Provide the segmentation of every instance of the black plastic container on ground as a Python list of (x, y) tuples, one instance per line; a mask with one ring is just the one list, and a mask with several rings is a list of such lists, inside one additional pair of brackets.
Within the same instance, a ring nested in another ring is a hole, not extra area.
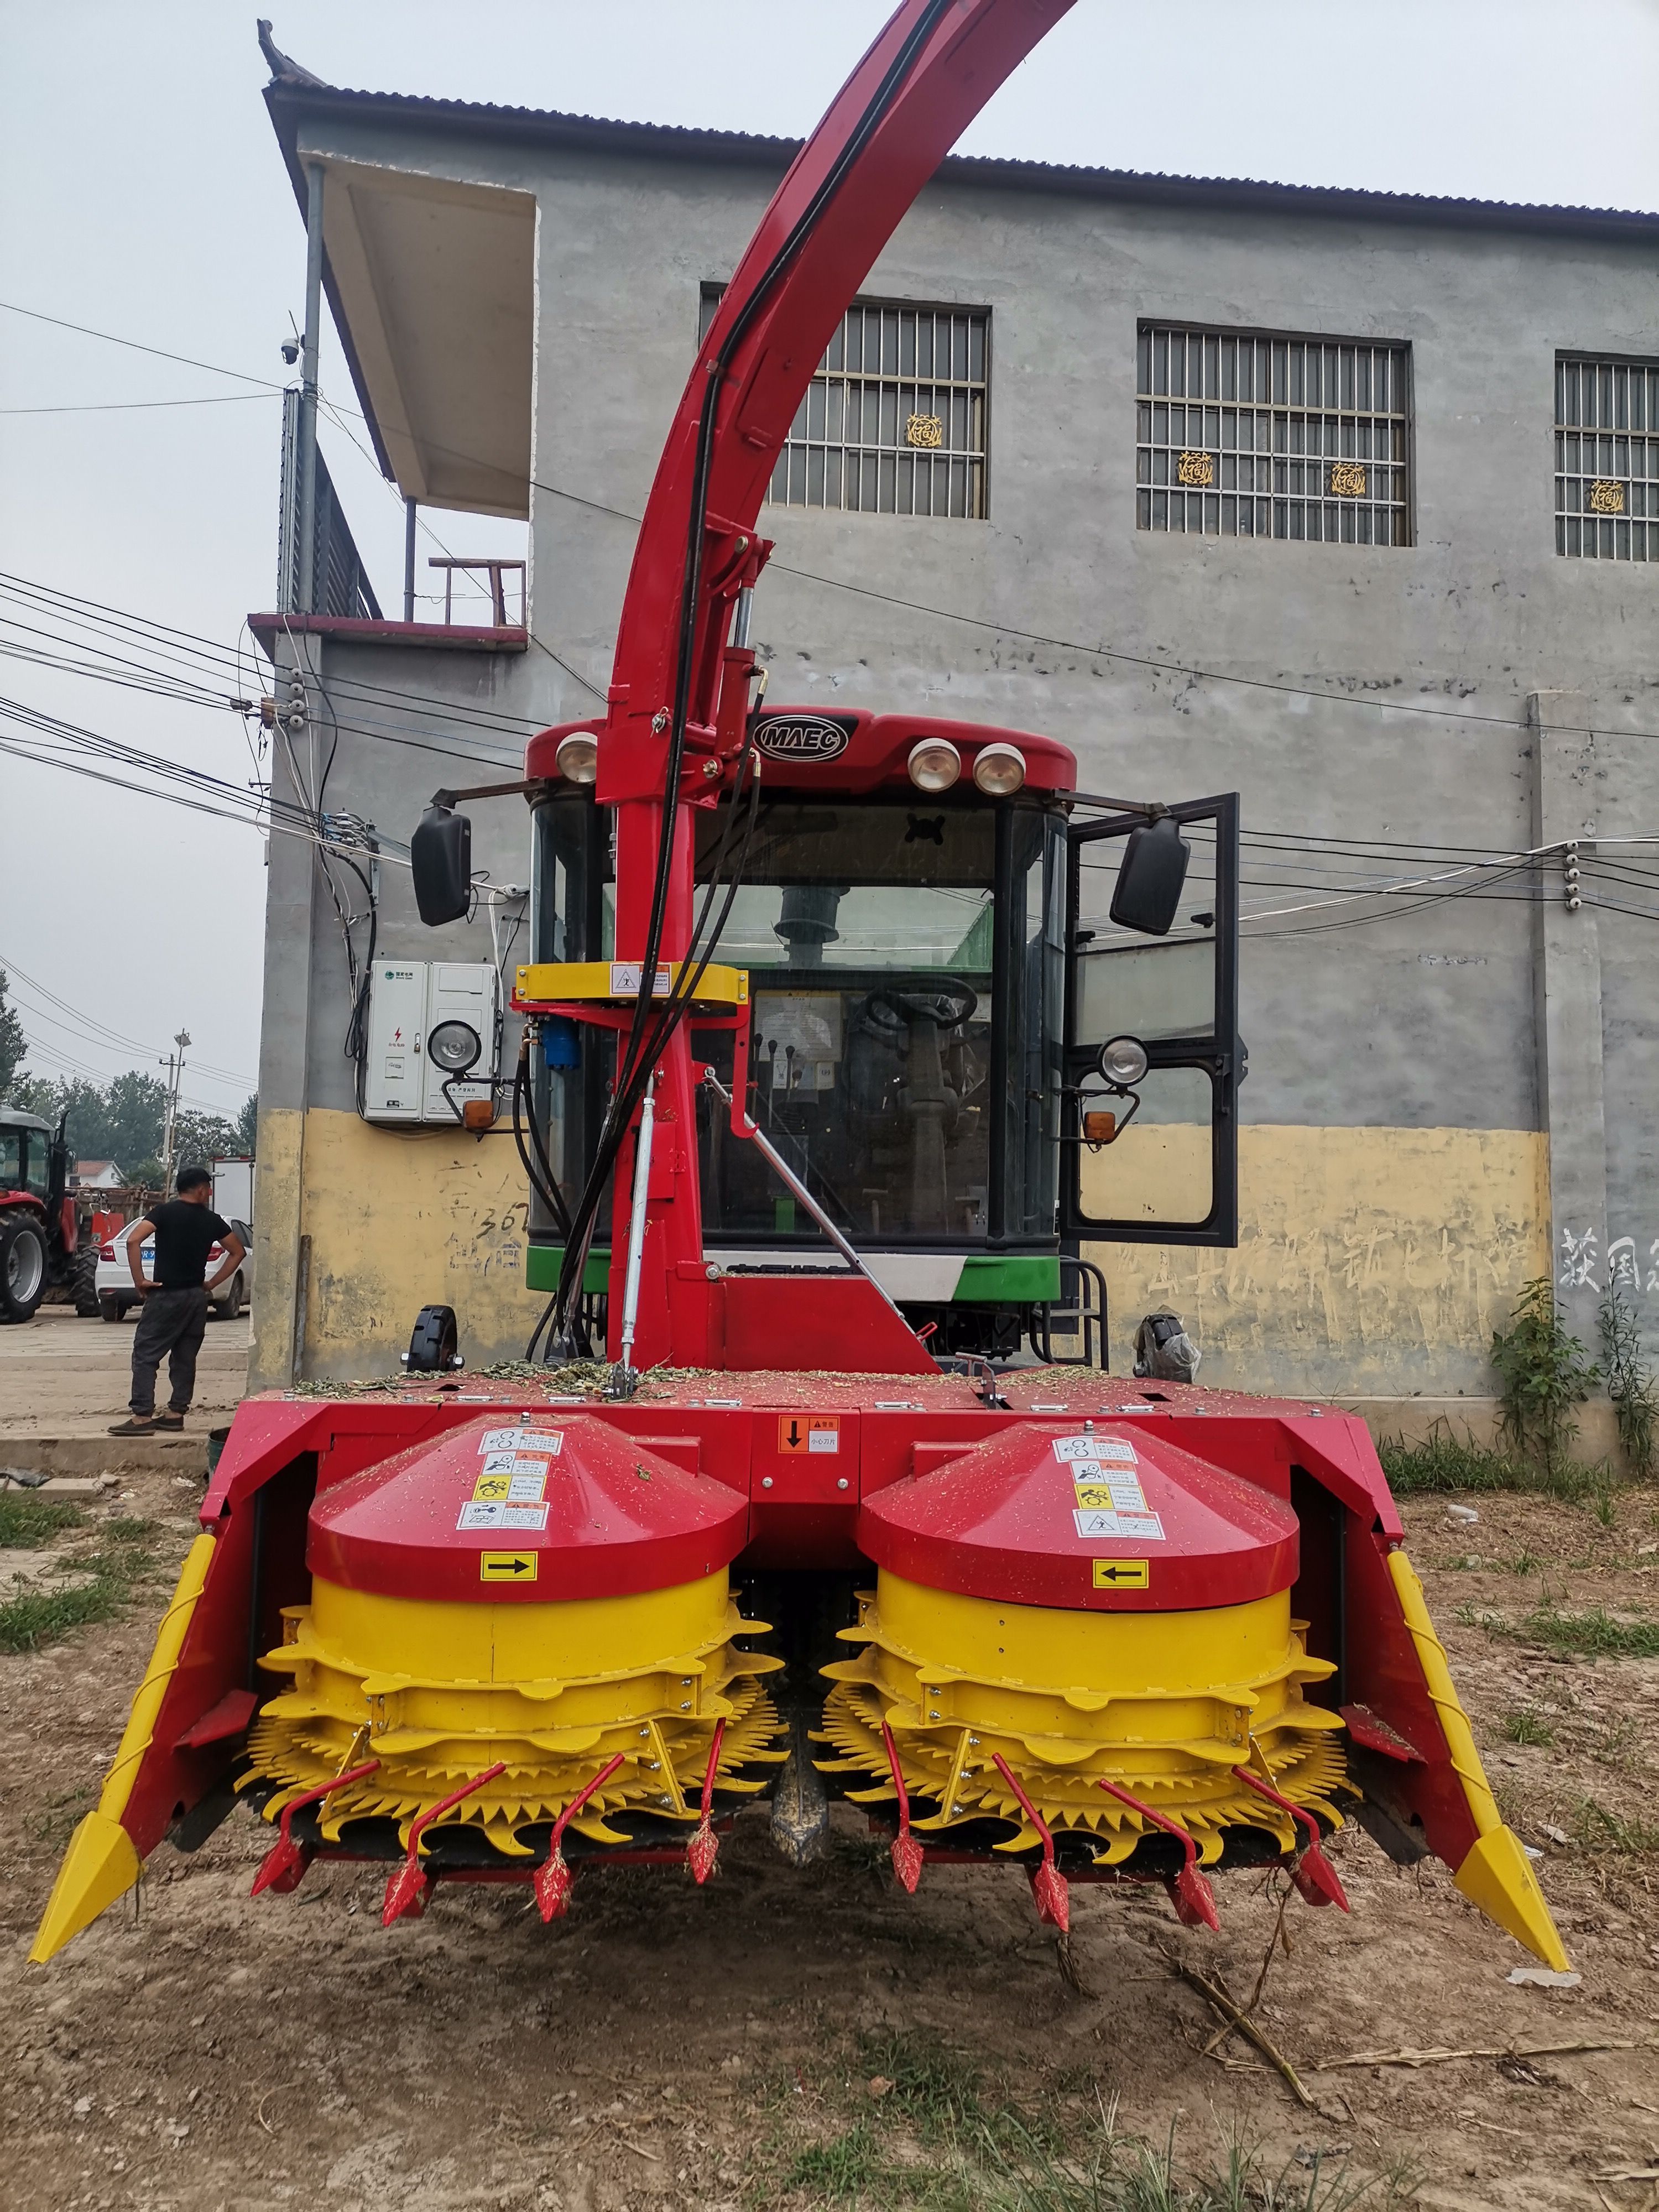
[(211, 1480), (231, 1431), (230, 1426), (227, 1425), (210, 1430), (206, 1439), (206, 1471), (208, 1478)]

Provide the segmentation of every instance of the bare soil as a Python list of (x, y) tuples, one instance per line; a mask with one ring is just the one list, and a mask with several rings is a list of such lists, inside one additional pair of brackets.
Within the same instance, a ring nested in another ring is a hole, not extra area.
[[(1659, 1660), (1562, 1658), (1480, 1625), (1481, 1614), (1518, 1620), (1540, 1601), (1652, 1620), (1659, 1610), (1659, 1496), (1618, 1492), (1610, 1528), (1589, 1509), (1532, 1498), (1481, 1496), (1475, 1523), (1454, 1521), (1438, 1498), (1407, 1505), (1411, 1543), (1504, 1804), (1540, 1868), (1582, 1984), (1566, 1991), (1509, 1984), (1528, 1956), (1457, 1897), (1443, 1869), (1399, 1873), (1358, 1830), (1334, 1843), (1353, 1917), (1293, 1906), (1259, 2017), (1317, 2100), (1310, 2112), (1243, 2045), (1203, 2055), (1217, 2024), (1170, 1963), (1181, 1957), (1252, 1988), (1276, 1910), (1255, 1877), (1220, 1882), (1221, 1936), (1180, 1929), (1158, 1892), (1073, 1888), (1073, 1987), (1016, 1873), (930, 1869), (908, 1899), (845, 1808), (827, 1861), (797, 1873), (772, 1856), (763, 1820), (740, 1824), (706, 1890), (678, 1872), (616, 1869), (582, 1879), (568, 1919), (545, 1929), (520, 1890), (441, 1888), (424, 1919), (380, 1927), (380, 1876), (322, 1869), (293, 1897), (249, 1901), (246, 1888), (269, 1832), (239, 1814), (192, 1858), (162, 1846), (140, 1888), (45, 1969), (25, 1965), (27, 1948), (70, 1829), (94, 1799), (192, 1521), (199, 1486), (144, 1473), (105, 1512), (159, 1522), (158, 1574), (123, 1618), (37, 1654), (0, 1657), (0, 2125), (12, 2211), (242, 2212), (326, 2203), (337, 2212), (475, 2205), (604, 2212), (909, 2201), (890, 2174), (938, 2159), (901, 2096), (871, 2094), (895, 2051), (963, 2052), (984, 2074), (984, 2095), (1078, 2136), (1101, 2097), (1118, 2099), (1121, 2125), (1161, 2142), (1171, 2125), (1200, 2165), (1236, 2130), (1262, 2146), (1268, 2170), (1392, 2177), (1367, 2202), (1455, 2208), (1645, 2207), (1659, 2202), (1651, 2181), (1605, 2178), (1659, 2166)], [(802, 2151), (865, 2130), (890, 2172), (857, 2197), (822, 2179), (792, 2184)], [(1627, 2047), (1570, 2055), (1341, 2068), (1344, 2057), (1427, 2046), (1504, 2048), (1587, 2041)]]

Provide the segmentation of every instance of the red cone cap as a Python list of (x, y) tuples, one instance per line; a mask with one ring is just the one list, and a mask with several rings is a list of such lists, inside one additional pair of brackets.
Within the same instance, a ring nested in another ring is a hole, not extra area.
[(923, 1476), (879, 1491), (861, 1506), (859, 1547), (880, 1566), (927, 1587), (1010, 1603), (1105, 1610), (1175, 1610), (1241, 1604), (1288, 1588), (1298, 1572), (1298, 1524), (1288, 1502), (1148, 1433), (1148, 1426), (1103, 1422), (1086, 1431), (1019, 1424)]
[(747, 1539), (746, 1499), (710, 1477), (686, 1473), (611, 1425), (590, 1416), (552, 1418), (511, 1412), (485, 1416), (352, 1477), (321, 1494), (311, 1509), (307, 1562), (313, 1574), (350, 1589), (416, 1599), (541, 1602), (635, 1594), (700, 1579), (731, 1562)]

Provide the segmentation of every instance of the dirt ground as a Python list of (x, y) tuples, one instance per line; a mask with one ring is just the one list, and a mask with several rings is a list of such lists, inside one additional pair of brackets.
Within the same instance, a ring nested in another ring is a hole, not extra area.
[[(125, 1418), (130, 1393), (131, 1346), (137, 1322), (136, 1307), (122, 1322), (112, 1324), (76, 1316), (70, 1305), (42, 1305), (29, 1323), (0, 1327), (0, 1462), (30, 1462), (27, 1444), (33, 1440), (101, 1437), (109, 1424)], [(245, 1392), (250, 1326), (246, 1315), (234, 1321), (210, 1320), (198, 1361), (192, 1427), (204, 1428), (228, 1418)], [(159, 1402), (164, 1402), (167, 1380), (165, 1364), (160, 1376)]]
[[(1220, 1881), (1221, 1936), (1181, 1929), (1158, 1892), (1073, 1888), (1074, 1987), (1016, 1874), (931, 1868), (908, 1899), (845, 1808), (827, 1861), (799, 1873), (772, 1856), (763, 1822), (741, 1824), (706, 1890), (676, 1872), (616, 1869), (582, 1879), (568, 1919), (545, 1929), (520, 1890), (441, 1888), (424, 1919), (380, 1927), (380, 1875), (319, 1869), (295, 1896), (250, 1901), (246, 1888), (269, 1832), (239, 1814), (193, 1858), (159, 1849), (140, 1889), (43, 1969), (24, 1960), (64, 1842), (99, 1790), (200, 1492), (185, 1477), (142, 1473), (100, 1514), (155, 1522), (156, 1572), (125, 1616), (36, 1653), (0, 1656), (0, 2130), (8, 2166), (0, 2196), (15, 2211), (220, 2212), (323, 2205), (349, 2212), (485, 2205), (557, 2212), (747, 2212), (751, 2206), (908, 2203), (950, 2164), (940, 2119), (1026, 2118), (1061, 2145), (1083, 2142), (1101, 2100), (1117, 2100), (1118, 2124), (1207, 2166), (1237, 2135), (1299, 2189), (1274, 2204), (1341, 2206), (1333, 2176), (1370, 2184), (1364, 2204), (1634, 2211), (1659, 2203), (1659, 1660), (1572, 1657), (1495, 1632), (1547, 1600), (1652, 1620), (1659, 1610), (1659, 1494), (1618, 1492), (1607, 1527), (1591, 1506), (1483, 1495), (1472, 1524), (1430, 1498), (1407, 1507), (1412, 1546), (1507, 1811), (1530, 1844), (1583, 1984), (1563, 1991), (1509, 1983), (1527, 1955), (1458, 1899), (1443, 1869), (1397, 1873), (1358, 1830), (1334, 1843), (1353, 1917), (1293, 1905), (1259, 2017), (1316, 2100), (1312, 2111), (1236, 2041), (1205, 2056), (1217, 2023), (1170, 1963), (1182, 1957), (1250, 1990), (1276, 1914), (1257, 1877)], [(1590, 2042), (1607, 2048), (1573, 2054), (1342, 2067), (1345, 2057), (1425, 2046), (1498, 2050)], [(1036, 2194), (997, 2203), (1104, 2203)], [(951, 2204), (992, 2203), (971, 2184)]]

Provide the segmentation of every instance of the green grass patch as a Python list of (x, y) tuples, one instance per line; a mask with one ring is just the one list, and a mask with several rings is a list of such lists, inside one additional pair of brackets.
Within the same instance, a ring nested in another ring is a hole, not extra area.
[(1579, 1656), (1649, 1658), (1659, 1657), (1659, 1620), (1619, 1620), (1601, 1607), (1573, 1613), (1550, 1607), (1540, 1607), (1527, 1614), (1517, 1625), (1502, 1624), (1498, 1632), (1510, 1638), (1541, 1644), (1558, 1652)]
[(84, 1526), (87, 1516), (79, 1506), (64, 1500), (46, 1499), (12, 1492), (0, 1492), (0, 1549), (33, 1549), (42, 1547), (61, 1534)]
[(1415, 2200), (1421, 2177), (1402, 2160), (1383, 2173), (1356, 2177), (1344, 2161), (1316, 2151), (1274, 2170), (1237, 2133), (1217, 2156), (1194, 2161), (1178, 2153), (1174, 2130), (1162, 2147), (1118, 2133), (1111, 2108), (1106, 2108), (1082, 2141), (1060, 2152), (1035, 2137), (1008, 2136), (981, 2144), (981, 2184), (973, 2198), (976, 2212), (1401, 2212)]
[(1553, 1730), (1543, 1716), (1534, 1708), (1524, 1708), (1507, 1714), (1500, 1723), (1503, 1734), (1508, 1741), (1519, 1745), (1552, 1747), (1555, 1741)]
[(982, 2075), (971, 2060), (928, 2033), (912, 2031), (887, 2031), (860, 2037), (859, 2065), (866, 2079), (884, 2078), (893, 2085), (883, 2100), (884, 2110), (902, 2113), (927, 2140), (939, 2140), (987, 2124), (989, 2117), (982, 2102)]
[(121, 1516), (112, 1519), (105, 1524), (104, 1533), (113, 1541), (123, 1544), (152, 1544), (159, 1533), (155, 1523), (143, 1517)]
[(1659, 1820), (1641, 1812), (1626, 1816), (1613, 1812), (1591, 1798), (1584, 1798), (1573, 1821), (1573, 1831), (1579, 1845), (1592, 1855), (1659, 1856)]
[[(1423, 2178), (1410, 2159), (1397, 2156), (1379, 2172), (1355, 2175), (1342, 2158), (1304, 2151), (1281, 2166), (1273, 2166), (1236, 2130), (1214, 2154), (1189, 2155), (1172, 2130), (1157, 2145), (1118, 2130), (1115, 2105), (1097, 2101), (1093, 2113), (1064, 2131), (1010, 2105), (987, 2108), (976, 2074), (969, 2081), (945, 2047), (920, 2037), (896, 2034), (862, 2039), (865, 2056), (886, 2058), (894, 2087), (882, 2097), (878, 2111), (829, 2140), (799, 2149), (777, 2180), (761, 2179), (755, 2204), (853, 2205), (864, 2212), (1404, 2212), (1416, 2202)], [(883, 2138), (902, 2130), (928, 2139), (933, 2154), (925, 2163), (891, 2158)], [(901, 2075), (908, 2102), (900, 2102)]]
[(1534, 1489), (1539, 1486), (1534, 1471), (1515, 1456), (1479, 1446), (1437, 1425), (1420, 1443), (1408, 1444), (1400, 1438), (1381, 1440), (1378, 1453), (1390, 1486), (1396, 1496), (1462, 1492)]
[(27, 1653), (61, 1641), (77, 1630), (117, 1618), (137, 1586), (150, 1580), (157, 1566), (152, 1546), (158, 1531), (153, 1522), (128, 1517), (106, 1523), (102, 1532), (109, 1540), (93, 1552), (66, 1552), (52, 1565), (59, 1574), (82, 1577), (64, 1586), (27, 1588), (0, 1604), (0, 1652)]
[(31, 1651), (63, 1640), (76, 1630), (112, 1619), (121, 1606), (125, 1591), (111, 1583), (100, 1579), (65, 1589), (24, 1592), (0, 1605), (0, 1651), (15, 1653)]
[(796, 2154), (783, 2180), (787, 2189), (805, 2192), (812, 2203), (856, 2202), (861, 2194), (872, 2189), (883, 2174), (879, 2149), (867, 2126), (860, 2124), (827, 2142), (811, 2145)]
[(1377, 1449), (1391, 1489), (1396, 1497), (1475, 1492), (1527, 1492), (1575, 1499), (1607, 1485), (1606, 1472), (1561, 1463), (1547, 1472), (1515, 1453), (1480, 1446), (1437, 1422), (1422, 1443), (1409, 1445), (1399, 1438), (1382, 1440)]

